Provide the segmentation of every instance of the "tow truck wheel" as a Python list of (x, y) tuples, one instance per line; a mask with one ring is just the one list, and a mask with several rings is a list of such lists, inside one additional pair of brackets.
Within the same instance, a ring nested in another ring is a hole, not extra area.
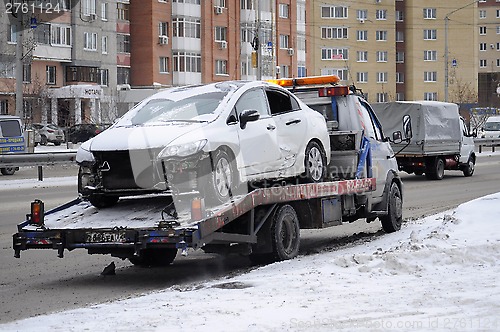
[(271, 230), (274, 260), (278, 261), (287, 260), (296, 257), (299, 251), (300, 241), (300, 230), (298, 217), (293, 207), (287, 204), (278, 208), (274, 215)]
[(469, 177), (473, 175), (475, 167), (475, 161), (473, 157), (469, 157), (469, 159), (467, 163), (464, 167), (463, 169), (463, 173), (465, 177)]
[(13, 175), (15, 172), (16, 171), (15, 167), (9, 167), (5, 168), (1, 168), (0, 171), (2, 175)]
[(402, 220), (402, 197), (401, 192), (397, 184), (393, 182), (390, 188), (388, 200), (388, 212), (386, 216), (381, 216), (380, 219), (382, 227), (385, 232), (389, 233), (397, 231), (401, 228)]
[(138, 256), (129, 257), (129, 261), (133, 264), (137, 266), (144, 267), (163, 266), (167, 266), (171, 264), (174, 260), (177, 254), (178, 249), (172, 248), (165, 249), (148, 249), (142, 250)]
[(306, 148), (304, 164), (305, 162), (305, 180), (310, 183), (314, 183), (321, 182), (324, 180), (326, 173), (326, 157), (324, 152), (320, 145), (314, 141), (310, 141)]

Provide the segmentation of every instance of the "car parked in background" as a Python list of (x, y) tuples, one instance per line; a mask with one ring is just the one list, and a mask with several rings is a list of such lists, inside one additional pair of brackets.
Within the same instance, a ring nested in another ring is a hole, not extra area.
[(280, 179), (300, 179), (307, 182), (318, 182), (323, 181), (330, 158), (330, 142), (325, 118), (318, 112), (310, 108), (287, 90), (277, 85), (266, 82), (228, 81), (204, 85), (173, 88), (158, 93), (146, 99), (130, 110), (106, 131), (81, 145), (77, 154), (77, 161), (80, 166), (78, 192), (94, 205), (100, 207), (112, 205), (122, 196), (167, 192), (200, 192), (207, 203), (216, 204), (227, 202), (233, 194), (250, 182)]
[(109, 124), (101, 124), (86, 123), (82, 124), (77, 124), (72, 126), (67, 129), (68, 141), (74, 143), (84, 142), (97, 135), (103, 131), (111, 125)]
[(47, 145), (48, 143), (52, 143), (57, 146), (64, 142), (65, 142), (65, 135), (63, 129), (53, 124), (45, 124), (35, 123), (31, 125), (39, 132), (41, 136), (41, 140), (40, 145)]
[[(35, 147), (39, 145), (41, 145), (41, 135), (38, 129), (37, 129), (32, 125), (26, 125), (26, 130), (32, 130), (34, 133), (34, 145)], [(26, 134), (26, 131), (25, 132)]]

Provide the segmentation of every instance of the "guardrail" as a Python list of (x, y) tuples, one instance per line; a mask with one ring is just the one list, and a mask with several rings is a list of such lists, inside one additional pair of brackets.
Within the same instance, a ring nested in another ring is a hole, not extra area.
[(76, 163), (76, 152), (48, 152), (43, 153), (35, 153), (13, 154), (0, 154), (0, 168), (9, 167), (36, 166), (38, 166), (38, 180), (43, 182), (43, 166), (71, 164)]
[(495, 147), (500, 146), (500, 138), (476, 138), (474, 139), (475, 145), (479, 147), (479, 153), (483, 152), (482, 151), (482, 147), (491, 147), (493, 153), (494, 151), (495, 153)]

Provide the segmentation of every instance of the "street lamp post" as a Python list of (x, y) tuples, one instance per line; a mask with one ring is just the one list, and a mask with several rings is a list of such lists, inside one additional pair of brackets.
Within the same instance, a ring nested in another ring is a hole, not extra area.
[(449, 55), (448, 34), (448, 28), (450, 16), (454, 13), (480, 1), (481, 0), (476, 0), (474, 1), (454, 10), (446, 14), (444, 19), (445, 23), (445, 87), (444, 85), (445, 91), (444, 90), (445, 97), (445, 102), (448, 102), (449, 90)]

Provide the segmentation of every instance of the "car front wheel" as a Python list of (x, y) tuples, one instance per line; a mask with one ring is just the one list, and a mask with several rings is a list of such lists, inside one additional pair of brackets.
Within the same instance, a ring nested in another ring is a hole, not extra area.
[(210, 159), (210, 166), (207, 175), (207, 184), (201, 183), (200, 191), (202, 191), (205, 197), (206, 202), (211, 205), (216, 205), (225, 203), (230, 201), (231, 197), (235, 195), (234, 191), (237, 186), (237, 180), (235, 162), (234, 158), (232, 158), (230, 154), (224, 150), (220, 149), (212, 153)]

